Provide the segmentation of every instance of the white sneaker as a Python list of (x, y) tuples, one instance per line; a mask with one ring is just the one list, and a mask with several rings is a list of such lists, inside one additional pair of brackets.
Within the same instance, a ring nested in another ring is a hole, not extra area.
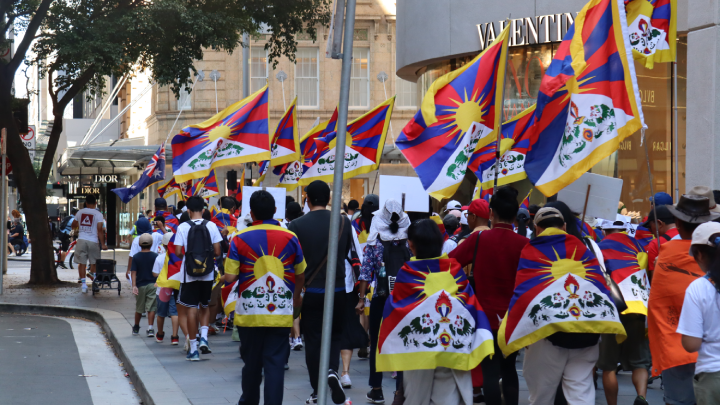
[(299, 337), (294, 339), (294, 343), (292, 347), (292, 348), (294, 351), (298, 351), (302, 349), (303, 347), (303, 343), (301, 338)]
[(185, 342), (183, 348), (183, 349), (186, 353), (189, 352), (190, 346), (190, 342), (188, 337), (186, 336)]
[(81, 287), (82, 293), (87, 293), (88, 289), (87, 285), (86, 284), (82, 284), (82, 289)]
[(346, 375), (341, 376), (340, 381), (342, 387), (345, 388), (351, 388), (352, 386), (352, 384), (349, 374), (344, 374)]

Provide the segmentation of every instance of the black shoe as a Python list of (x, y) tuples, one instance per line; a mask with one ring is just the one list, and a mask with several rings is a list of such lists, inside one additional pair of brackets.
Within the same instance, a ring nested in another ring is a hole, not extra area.
[(485, 399), (483, 394), (474, 394), (473, 399), (473, 403), (485, 403)]
[(369, 403), (376, 404), (384, 404), (385, 401), (384, 398), (382, 389), (372, 389), (367, 393), (366, 398)]
[(633, 405), (648, 405), (648, 404), (647, 400), (643, 397), (638, 395), (635, 399)]
[(132, 334), (133, 336), (137, 336), (139, 334), (140, 326), (138, 325), (136, 325), (132, 327)]
[(333, 370), (329, 370), (328, 379), (328, 385), (331, 391), (331, 398), (334, 404), (343, 404), (346, 399), (345, 393), (340, 383), (339, 377), (337, 373)]
[(314, 392), (306, 401), (305, 403), (306, 405), (311, 404), (317, 404), (317, 396)]

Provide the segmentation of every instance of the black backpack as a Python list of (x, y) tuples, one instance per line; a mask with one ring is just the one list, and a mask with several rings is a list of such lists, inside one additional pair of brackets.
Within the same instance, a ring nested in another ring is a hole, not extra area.
[(385, 269), (385, 277), (378, 275), (377, 286), (377, 295), (384, 298), (393, 292), (395, 280), (399, 271), (406, 262), (409, 261), (412, 255), (406, 243), (406, 239), (402, 239), (396, 244), (391, 241), (381, 241), (383, 248), (383, 261)]
[(198, 225), (192, 220), (187, 222), (190, 226), (190, 230), (188, 231), (185, 255), (185, 271), (188, 276), (197, 277), (206, 276), (214, 271), (214, 250), (207, 224), (210, 221), (204, 220)]
[(62, 221), (59, 226), (59, 232), (62, 233), (67, 228), (68, 224), (73, 218), (69, 216), (66, 216)]

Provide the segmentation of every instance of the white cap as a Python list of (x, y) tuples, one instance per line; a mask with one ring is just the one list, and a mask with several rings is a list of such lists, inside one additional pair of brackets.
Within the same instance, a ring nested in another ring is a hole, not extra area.
[(468, 225), (467, 216), (467, 210), (463, 210), (460, 217), (460, 224), (463, 225)]
[(454, 210), (458, 210), (462, 208), (462, 204), (459, 202), (455, 200), (451, 200), (447, 205), (446, 207), (446, 211)]
[(604, 230), (611, 230), (615, 229), (620, 230), (627, 230), (628, 226), (627, 222), (621, 221), (616, 221), (602, 220), (600, 227)]
[(168, 232), (163, 235), (162, 242), (163, 245), (167, 246), (169, 243), (174, 234), (172, 232)]
[(715, 247), (718, 243), (714, 240), (711, 240), (711, 237), (716, 234), (720, 234), (720, 223), (714, 222), (707, 222), (698, 226), (695, 230), (692, 235), (692, 241), (691, 245), (706, 245)]

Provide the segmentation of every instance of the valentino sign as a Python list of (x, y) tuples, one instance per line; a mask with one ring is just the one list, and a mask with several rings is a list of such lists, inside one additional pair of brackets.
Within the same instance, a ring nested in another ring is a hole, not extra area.
[[(546, 15), (516, 19), (510, 19), (510, 33), (509, 46), (517, 46), (560, 42), (570, 26), (574, 23), (574, 17), (578, 14), (566, 13), (560, 13), (558, 14)], [(502, 21), (477, 24), (477, 28), (482, 51), (496, 39), (496, 33), (500, 34), (505, 27), (506, 21)]]

